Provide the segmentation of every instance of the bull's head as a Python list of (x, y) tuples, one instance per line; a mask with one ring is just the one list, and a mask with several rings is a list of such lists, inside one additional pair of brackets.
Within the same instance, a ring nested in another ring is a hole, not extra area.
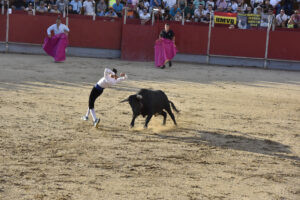
[(143, 107), (142, 100), (143, 99), (142, 95), (138, 94), (134, 95), (132, 95), (128, 97), (128, 98), (121, 101), (119, 102), (121, 103), (126, 102), (128, 101), (132, 109), (134, 115), (138, 115), (141, 114), (141, 111)]

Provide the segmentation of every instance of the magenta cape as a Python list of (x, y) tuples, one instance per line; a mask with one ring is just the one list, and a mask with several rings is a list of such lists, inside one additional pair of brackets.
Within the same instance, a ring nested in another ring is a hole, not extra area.
[(51, 56), (56, 60), (54, 61), (63, 61), (66, 59), (65, 50), (68, 44), (68, 39), (66, 35), (67, 34), (62, 33), (60, 34), (58, 34), (50, 38), (48, 37), (46, 37), (44, 41), (43, 48), (46, 53)]
[(164, 38), (156, 40), (155, 45), (155, 65), (158, 67), (162, 66), (167, 62), (173, 58), (176, 54), (177, 50), (172, 40), (167, 39)]

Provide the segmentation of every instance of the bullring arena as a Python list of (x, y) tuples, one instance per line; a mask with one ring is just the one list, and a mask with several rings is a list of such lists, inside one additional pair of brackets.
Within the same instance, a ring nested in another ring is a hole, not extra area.
[[(39, 55), (0, 54), (0, 151), (1, 155), (0, 176), (0, 199), (6, 200), (27, 199), (51, 200), (96, 199), (264, 199), (296, 200), (300, 198), (300, 72), (200, 65), (175, 62), (173, 67), (163, 70), (155, 68), (152, 63), (90, 58), (68, 57), (65, 63), (54, 63), (51, 57)], [(155, 117), (150, 121), (148, 130), (143, 128), (145, 118), (137, 118), (135, 128), (131, 129), (129, 125), (132, 113), (130, 105), (118, 103), (141, 88), (162, 89), (180, 110), (180, 114), (175, 114), (179, 126), (175, 127), (168, 115), (166, 126), (162, 126), (162, 116)], [(104, 67), (114, 67), (128, 74), (129, 79), (105, 91), (96, 102), (96, 114), (102, 119), (99, 128), (94, 128), (91, 121), (81, 121), (80, 117), (86, 112), (88, 97), (91, 87), (103, 76)]]

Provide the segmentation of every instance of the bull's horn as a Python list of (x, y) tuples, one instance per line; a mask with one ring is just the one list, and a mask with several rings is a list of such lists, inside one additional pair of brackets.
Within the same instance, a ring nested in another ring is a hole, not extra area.
[(122, 103), (128, 101), (129, 101), (129, 97), (125, 99), (119, 102)]
[(143, 98), (142, 95), (137, 94), (136, 96), (138, 100), (139, 98), (141, 100)]

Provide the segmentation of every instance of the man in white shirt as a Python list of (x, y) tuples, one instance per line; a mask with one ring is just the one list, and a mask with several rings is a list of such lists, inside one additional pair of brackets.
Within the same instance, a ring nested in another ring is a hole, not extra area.
[(143, 24), (149, 20), (150, 20), (150, 16), (151, 18), (150, 13), (147, 12), (147, 9), (143, 9), (143, 11), (139, 12), (139, 16), (141, 20), (142, 25)]
[(56, 21), (56, 24), (54, 24), (49, 27), (48, 26), (47, 33), (49, 38), (51, 37), (51, 33), (53, 30), (54, 34), (55, 35), (62, 33), (65, 33), (67, 36), (69, 32), (70, 31), (68, 27), (65, 25), (61, 23), (61, 20), (59, 16)]
[(283, 27), (285, 27), (285, 25), (288, 19), (288, 17), (285, 13), (284, 9), (281, 9), (280, 14), (279, 13), (276, 17), (276, 26)]
[(82, 6), (82, 4), (80, 0), (73, 0), (70, 2), (70, 6), (71, 4), (72, 6), (73, 11), (78, 12), (76, 13), (80, 14)]
[(84, 0), (83, 6), (84, 10), (84, 14), (87, 15), (94, 15), (95, 10), (94, 7), (95, 2), (90, 0), (86, 0), (85, 2)]
[(88, 120), (88, 117), (90, 113), (91, 113), (93, 120), (93, 125), (97, 128), (100, 121), (100, 119), (98, 118), (96, 118), (94, 107), (95, 100), (100, 96), (105, 88), (108, 88), (116, 84), (121, 81), (125, 80), (128, 78), (126, 74), (124, 73), (120, 73), (120, 77), (117, 76), (117, 70), (115, 69), (111, 70), (107, 68), (105, 68), (104, 73), (104, 77), (101, 78), (96, 84), (93, 88), (90, 94), (89, 99), (89, 107), (85, 116), (82, 117), (83, 120), (86, 121)]

